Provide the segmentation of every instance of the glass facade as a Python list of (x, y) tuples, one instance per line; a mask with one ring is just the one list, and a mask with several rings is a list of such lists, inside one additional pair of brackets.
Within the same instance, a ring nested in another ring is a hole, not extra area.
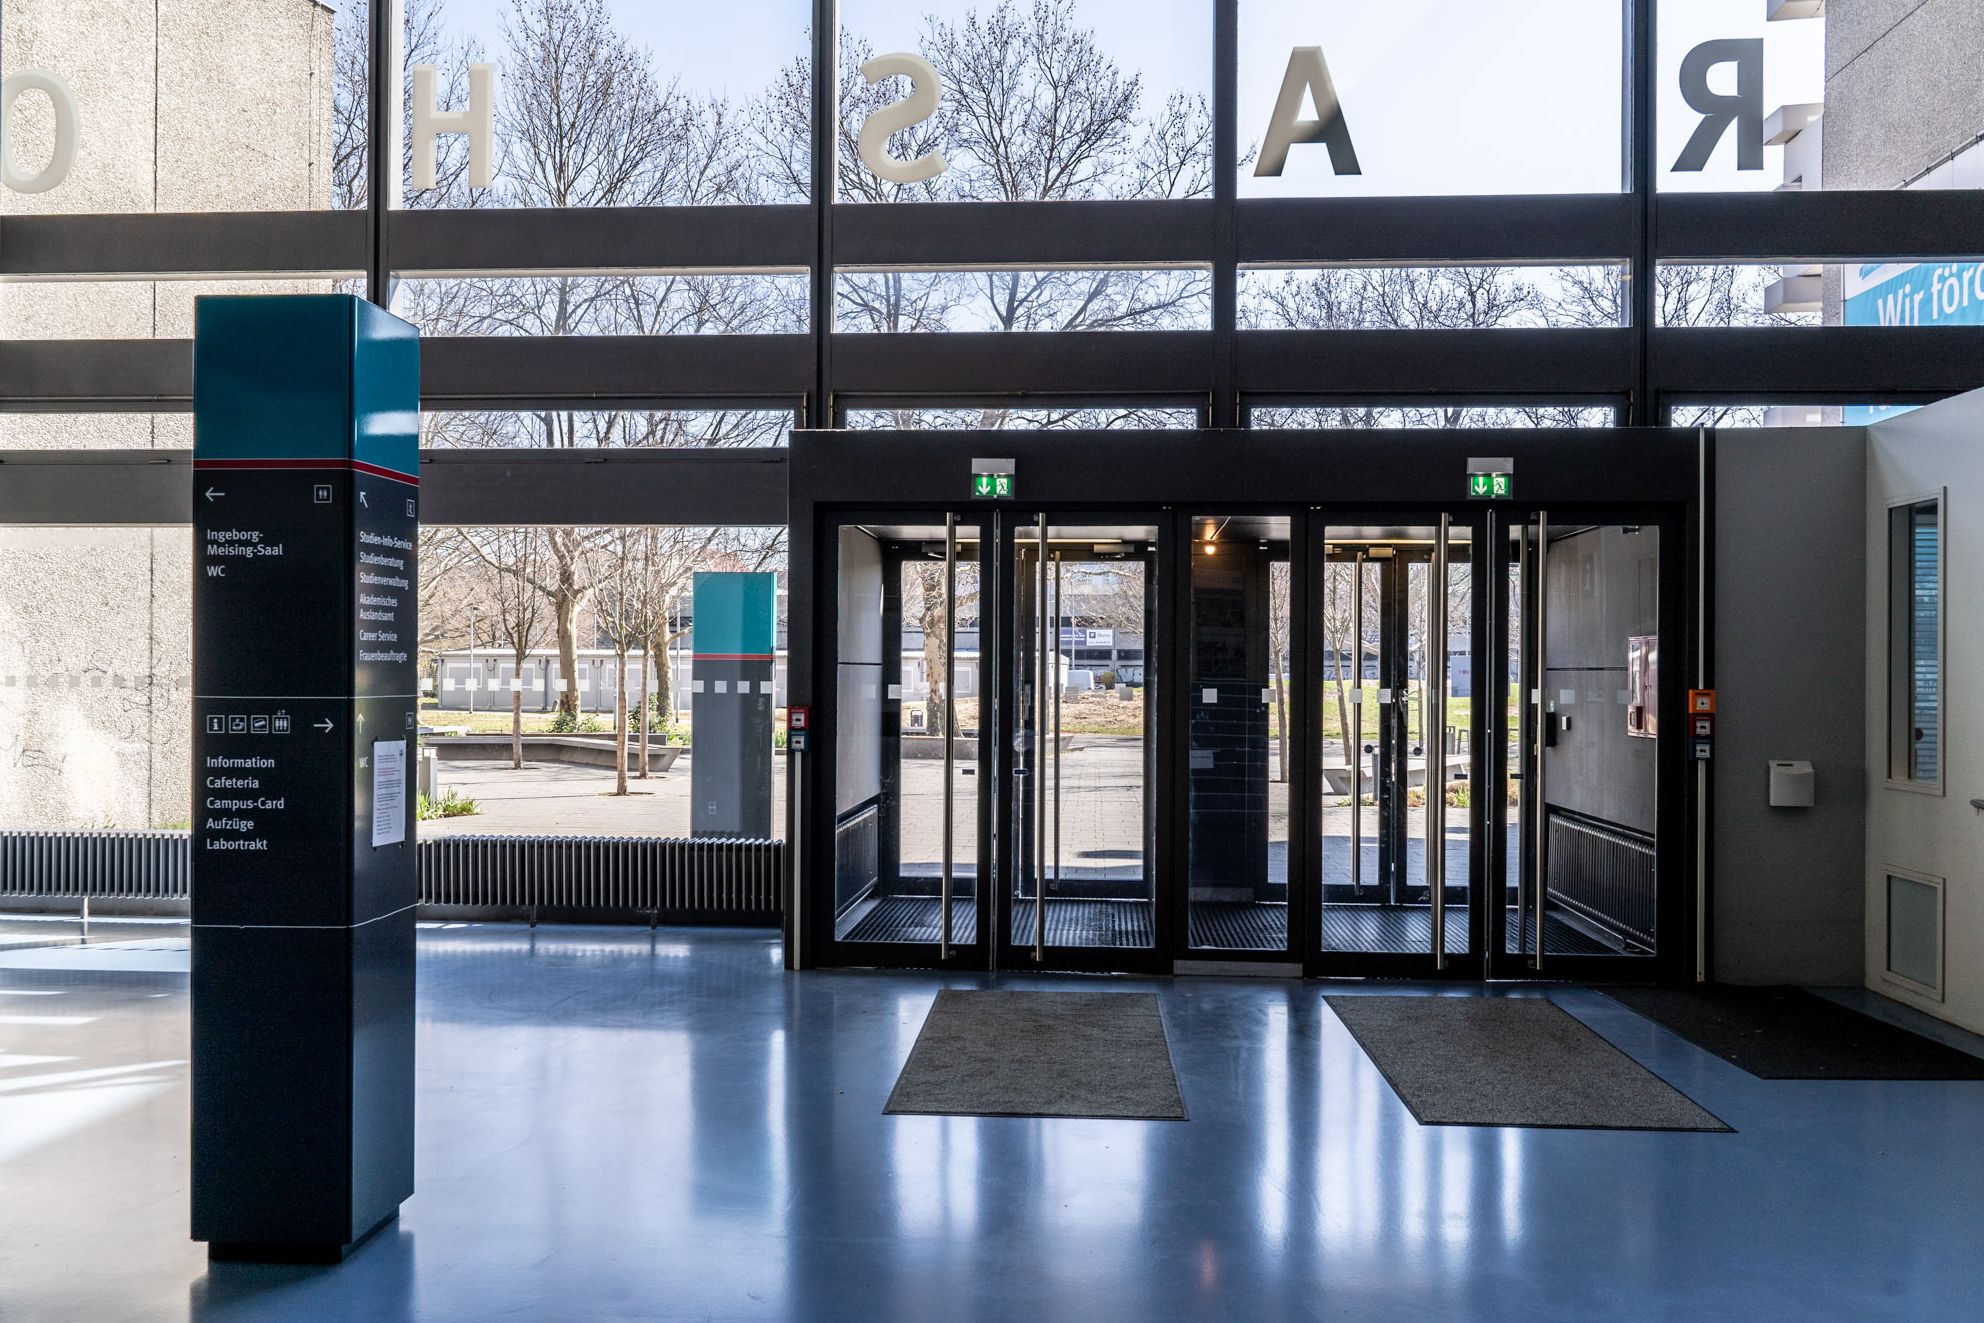
[[(1213, 150), (1211, 7), (1197, 0), (942, 0), (908, 7), (889, 0), (848, 0), (840, 6), (839, 140), (843, 162), (839, 198), (849, 202), (976, 201), (988, 202), (1182, 198), (1210, 195)], [(875, 151), (889, 162), (943, 162), (942, 172), (914, 180), (894, 179), (873, 169), (862, 146), (862, 126), (873, 112), (908, 95), (908, 76), (873, 62), (892, 53), (913, 54), (933, 70), (941, 93), (929, 119), (878, 139)]]
[[(401, 199), (407, 208), (591, 208), (796, 202), (808, 197), (810, 90), (806, 53), (809, 7), (804, 0), (745, 0), (716, 9), (622, 0), (401, 0), (407, 68), (431, 67), (435, 107), (443, 111), (467, 108), (476, 97), (475, 66), (491, 66), (493, 136), (488, 184), (478, 186), (470, 141), (457, 135), (438, 138), (430, 186), (419, 187), (410, 150), (404, 157)], [(340, 26), (340, 62), (357, 64), (364, 36), (361, 23)], [(409, 122), (415, 113), (410, 74), (405, 94)], [(362, 114), (340, 98), (341, 115)], [(365, 0), (346, 0), (362, 13)]]
[[(0, 11), (6, 177), (0, 188), (0, 451), (144, 451), (169, 468), (191, 447), (191, 310), (201, 294), (355, 292), (388, 304), (431, 337), (423, 442), (438, 452), (543, 452), (542, 481), (507, 483), (496, 533), (515, 540), (631, 539), (623, 555), (566, 549), (589, 612), (615, 596), (622, 566), (716, 517), (684, 504), (725, 495), (608, 451), (778, 448), (794, 428), (1067, 429), (1737, 426), (1863, 423), (1977, 385), (1984, 263), (1958, 249), (1962, 199), (1927, 196), (1984, 186), (1984, 100), (1938, 81), (1909, 88), (1892, 71), (1976, 67), (1960, 31), (1870, 20), (1871, 7), (1708, 0), (1426, 0), (1384, 8), (1338, 0), (945, 0), (929, 5), (748, 0), (716, 10), (634, 0), (397, 0), (398, 68), (365, 0), (15, 0)], [(184, 530), (79, 510), (60, 526), (0, 526), (12, 567), (0, 600), (0, 699), (34, 746), (0, 799), (5, 824), (159, 826), (177, 821), (183, 716)], [(593, 719), (611, 721), (623, 667), (603, 624), (541, 674), (483, 656), (495, 589), (466, 529), (430, 535), (433, 702), (551, 694), (569, 679)], [(66, 817), (33, 806), (20, 769), (88, 781)], [(715, 533), (724, 566), (759, 544), (758, 513)], [(1264, 560), (1262, 584), (1285, 595), (1290, 552)], [(104, 491), (145, 478), (106, 462)], [(1930, 326), (1950, 347), (1924, 352), (1910, 332)], [(506, 465), (503, 455), (460, 453), (437, 462)], [(372, 189), (375, 149), (398, 187)], [(374, 124), (374, 93), (399, 111)]]
[(1242, 197), (1331, 197), (1618, 192), (1623, 182), (1622, 7), (1613, 0), (1536, 0), (1494, 5), (1465, 0), (1427, 0), (1409, 5), (1375, 6), (1356, 0), (1241, 0), (1239, 8), (1239, 189)]
[(1482, 329), (1619, 326), (1628, 319), (1623, 267), (1598, 265), (1577, 267), (1493, 266), (1334, 268), (1307, 270), (1244, 269), (1239, 272), (1240, 329), (1478, 330)]

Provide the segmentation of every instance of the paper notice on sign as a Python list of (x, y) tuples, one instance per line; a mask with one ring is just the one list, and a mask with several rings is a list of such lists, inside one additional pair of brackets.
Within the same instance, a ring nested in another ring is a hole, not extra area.
[(405, 838), (406, 804), (406, 740), (375, 741), (372, 747), (373, 775), (373, 806), (372, 845), (376, 847), (404, 842)]

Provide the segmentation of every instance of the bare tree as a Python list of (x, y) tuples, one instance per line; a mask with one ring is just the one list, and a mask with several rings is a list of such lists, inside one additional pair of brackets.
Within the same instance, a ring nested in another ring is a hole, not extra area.
[(544, 554), (545, 535), (542, 529), (520, 527), (496, 530), (484, 540), (466, 539), (493, 572), (489, 595), (495, 606), (495, 630), (498, 638), (508, 646), (513, 662), (511, 709), (512, 760), (514, 770), (523, 768), (522, 714), (524, 670), (530, 654), (541, 639), (548, 602), (538, 585)]
[(638, 586), (642, 577), (641, 559), (643, 548), (639, 530), (624, 528), (608, 530), (591, 548), (592, 580), (599, 586), (596, 607), (599, 626), (615, 654), (614, 695), (615, 795), (628, 795), (629, 709), (627, 666), (632, 647), (643, 641), (644, 622)]
[[(368, 140), (377, 133), (369, 121), (369, 25), (372, 0), (351, 0), (338, 11), (334, 32), (332, 174), (334, 206), (350, 209), (366, 207), (368, 197)], [(437, 68), (437, 96), (442, 106), (462, 106), (468, 97), (468, 67), (483, 56), (478, 43), (449, 35), (444, 0), (402, 0), (402, 47), (405, 66), (432, 65)], [(465, 185), (469, 154), (465, 137), (446, 134), (437, 139), (437, 188), (404, 194), (404, 205), (415, 207), (474, 207), (481, 198)], [(410, 177), (411, 145), (409, 140), (398, 144), (403, 179)], [(411, 112), (410, 84), (402, 87), (402, 122), (408, 122)]]
[[(1148, 113), (1142, 77), (1125, 73), (1078, 18), (1076, 0), (1003, 0), (987, 10), (970, 9), (956, 22), (928, 16), (917, 45), (944, 77), (946, 93), (938, 116), (891, 136), (889, 152), (903, 160), (941, 149), (949, 168), (934, 179), (903, 185), (881, 179), (860, 164), (857, 133), (870, 114), (900, 94), (886, 82), (870, 86), (857, 72), (874, 48), (860, 35), (843, 31), (837, 100), (838, 188), (841, 201), (1050, 200), (1203, 196), (1210, 192), (1212, 115), (1203, 97), (1175, 93)], [(1204, 273), (1189, 271), (1009, 271), (844, 271), (835, 278), (836, 323), (844, 329), (890, 333), (952, 329), (1079, 330), (1197, 325), (1210, 289)], [(760, 157), (758, 188), (766, 196), (804, 196), (810, 185), (811, 160), (805, 146), (812, 100), (804, 59), (792, 62), (745, 116)], [(1000, 411), (985, 411), (975, 425), (1004, 426)], [(913, 425), (912, 410), (894, 424)]]
[[(955, 737), (961, 723), (953, 723), (947, 731), (937, 715), (956, 708), (950, 700), (955, 694), (954, 660), (948, 646), (945, 595), (945, 566), (940, 562), (904, 562), (901, 616), (921, 633), (927, 690), (925, 702), (930, 732)], [(960, 623), (977, 615), (979, 599), (979, 568), (976, 561), (958, 561), (954, 610)]]

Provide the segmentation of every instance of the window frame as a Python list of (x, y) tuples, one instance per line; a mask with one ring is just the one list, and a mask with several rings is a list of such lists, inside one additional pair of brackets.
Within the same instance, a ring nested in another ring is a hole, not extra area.
[[(1935, 491), (1887, 502), (1886, 530), (1887, 631), (1885, 691), (1887, 700), (1885, 747), (1887, 760), (1885, 784), (1890, 789), (1940, 797), (1947, 794), (1946, 738), (1947, 724), (1948, 573), (1948, 488)], [(1936, 627), (1934, 744), (1938, 755), (1933, 779), (1913, 775), (1915, 748), (1921, 741), (1913, 737), (1919, 689), (1915, 660), (1916, 589), (1915, 516), (1931, 506), (1935, 514), (1935, 623)]]

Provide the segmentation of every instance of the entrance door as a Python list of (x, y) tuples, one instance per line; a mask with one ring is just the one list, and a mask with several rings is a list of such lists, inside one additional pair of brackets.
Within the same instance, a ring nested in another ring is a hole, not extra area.
[(1497, 875), (1492, 944), (1497, 972), (1506, 977), (1647, 977), (1693, 947), (1693, 932), (1684, 932), (1686, 861), (1679, 848), (1685, 816), (1686, 733), (1672, 724), (1681, 720), (1687, 655), (1676, 544), (1680, 530), (1672, 518), (1599, 516), (1536, 510), (1510, 523), (1497, 574), (1508, 604), (1501, 635), (1512, 666), (1504, 724), (1507, 792), (1495, 798), (1507, 844)]
[(987, 960), (986, 879), (990, 867), (988, 774), (995, 721), (985, 659), (995, 654), (986, 628), (996, 587), (983, 572), (993, 525), (978, 513), (841, 518), (831, 529), (837, 588), (832, 633), (835, 692), (831, 729), (834, 795), (832, 952), (837, 963), (985, 968)]
[(1476, 621), (1485, 605), (1477, 588), (1478, 521), (1444, 514), (1326, 523), (1322, 530), (1317, 612), (1321, 627), (1321, 660), (1313, 690), (1321, 704), (1320, 881), (1314, 948), (1322, 972), (1421, 976), (1482, 974), (1479, 921), (1471, 884), (1477, 870), (1475, 819), (1481, 773), (1474, 724), (1484, 669), (1477, 665)]
[(998, 733), (1006, 771), (1000, 779), (1000, 875), (994, 917), (999, 968), (1155, 969), (1168, 932), (1158, 902), (1153, 806), (1157, 761), (1157, 722), (1164, 695), (1156, 663), (1159, 539), (1156, 522), (1114, 515), (1093, 517), (1037, 513), (1001, 516), (1005, 578), (1003, 709)]

